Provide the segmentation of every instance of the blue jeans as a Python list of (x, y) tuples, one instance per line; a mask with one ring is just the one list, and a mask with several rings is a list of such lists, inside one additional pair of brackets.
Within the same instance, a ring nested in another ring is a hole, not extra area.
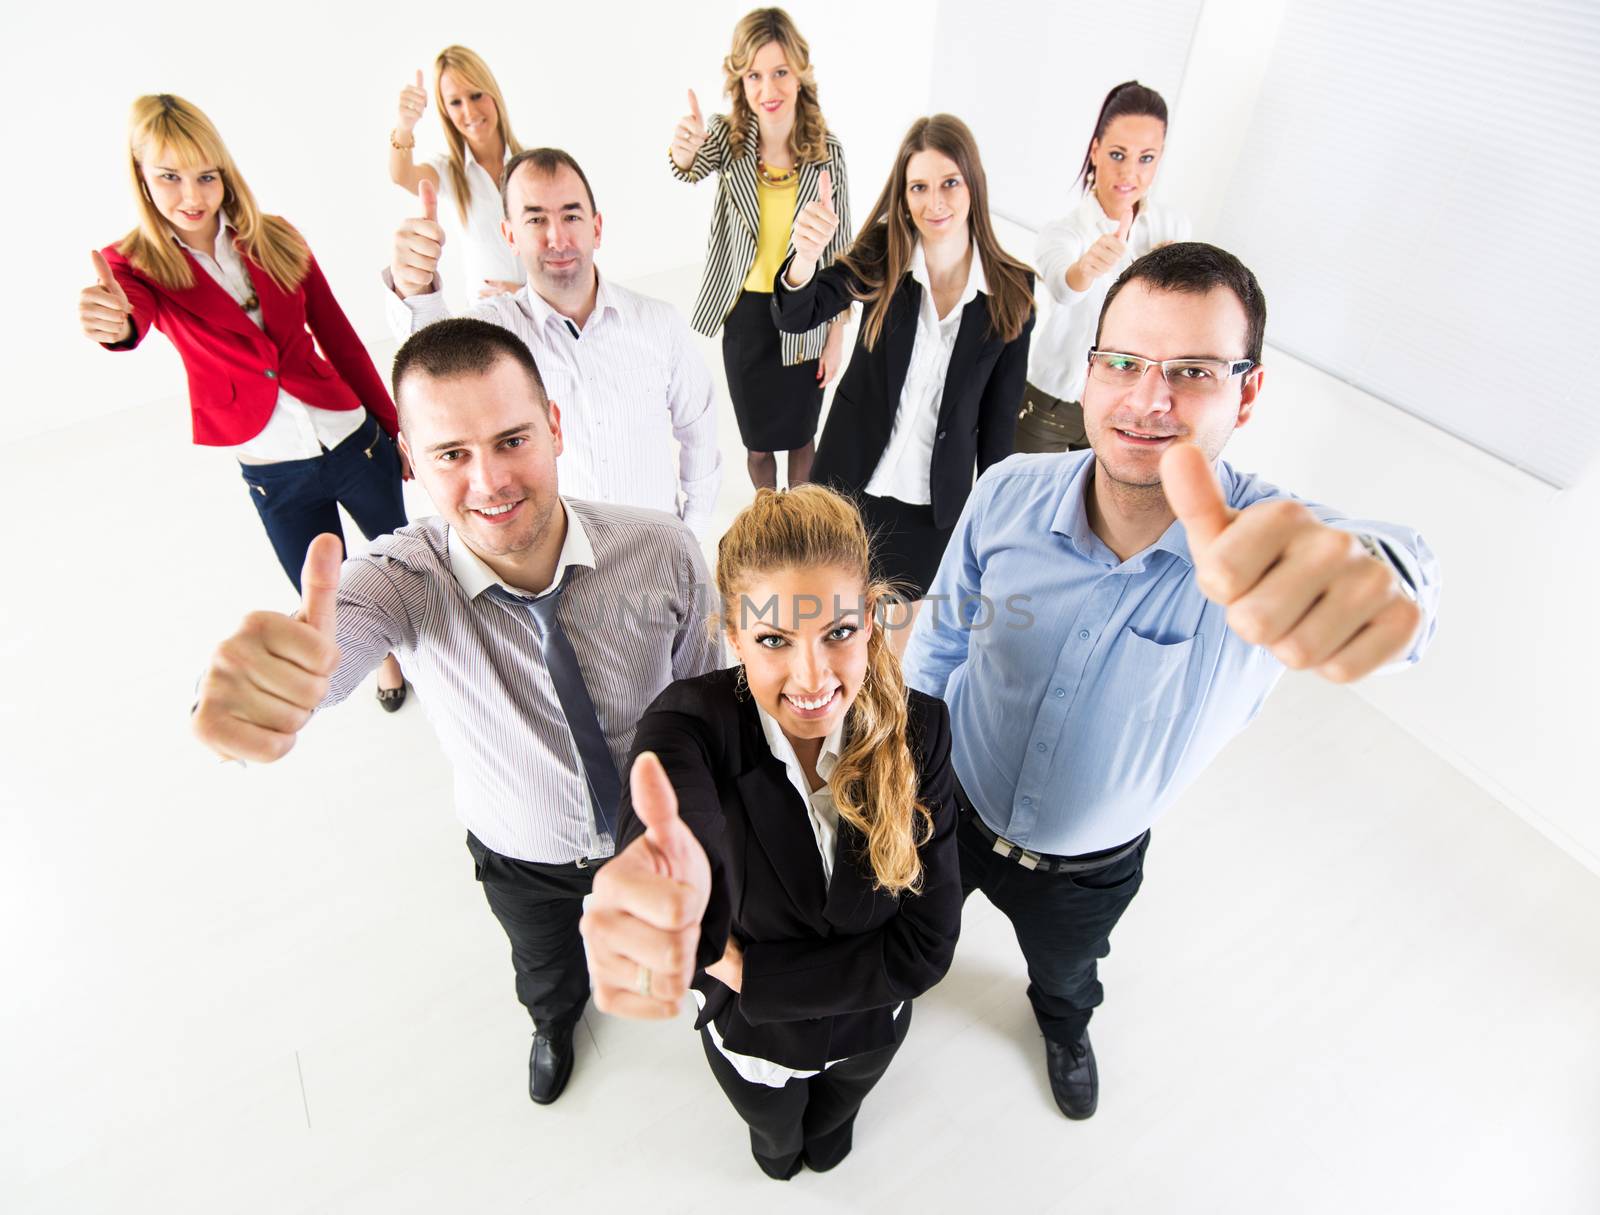
[(301, 571), (310, 542), (324, 531), (343, 536), (337, 506), (343, 505), (369, 540), (408, 523), (403, 502), (400, 460), (395, 441), (369, 413), (364, 424), (333, 448), (316, 457), (268, 464), (241, 466), (241, 472), (281, 566), (299, 592)]

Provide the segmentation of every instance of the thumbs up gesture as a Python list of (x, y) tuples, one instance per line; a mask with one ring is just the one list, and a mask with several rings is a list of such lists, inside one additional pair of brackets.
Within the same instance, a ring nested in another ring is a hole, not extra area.
[(1104, 232), (1079, 260), (1076, 267), (1082, 278), (1092, 281), (1106, 275), (1119, 264), (1127, 252), (1127, 243), (1134, 217), (1131, 211), (1118, 223), (1115, 232)]
[(648, 751), (639, 755), (630, 773), (631, 806), (647, 831), (599, 870), (579, 928), (585, 940), (595, 1005), (603, 1011), (634, 1018), (665, 1018), (673, 1016), (693, 977), (700, 926), (711, 892), (711, 870), (704, 848), (679, 816), (677, 796), (658, 757)]
[(334, 534), (322, 534), (310, 544), (302, 573), (302, 606), (295, 616), (260, 611), (247, 616), (238, 631), (219, 645), (201, 682), (198, 703), (192, 718), (193, 731), (204, 744), (224, 758), (271, 762), (287, 754), (314, 710), (327, 695), (330, 677), (338, 666), (339, 650), (335, 639), (338, 583), (343, 556), (342, 540)]
[(444, 241), (444, 231), (437, 221), (437, 192), (433, 182), (423, 179), (418, 184), (418, 193), (423, 211), (422, 217), (405, 219), (395, 233), (390, 271), (396, 293), (402, 298), (431, 293), (435, 288), (437, 269)]
[(125, 341), (133, 335), (131, 318), (133, 307), (104, 257), (97, 249), (91, 252), (97, 283), (80, 292), (80, 324), (86, 336), (101, 344), (113, 344)]
[(839, 217), (833, 205), (830, 171), (824, 168), (817, 177), (818, 196), (803, 207), (795, 217), (792, 234), (795, 256), (787, 275), (790, 286), (802, 286), (810, 279), (839, 226)]
[(680, 170), (687, 171), (692, 165), (701, 147), (707, 139), (707, 131), (694, 90), (687, 92), (689, 111), (677, 124), (670, 147), (671, 158)]
[(411, 132), (419, 120), (427, 105), (427, 95), (425, 90), (422, 71), (418, 69), (415, 74), (415, 82), (403, 87), (399, 96), (397, 122), (397, 129), (402, 132)]
[(1179, 444), (1164, 452), (1159, 469), (1168, 503), (1185, 528), (1198, 586), (1209, 599), (1226, 607), (1228, 624), (1244, 641), (1264, 647), (1290, 669), (1312, 669), (1334, 683), (1352, 682), (1404, 654), (1421, 624), (1421, 610), (1401, 588), (1398, 576), (1389, 563), (1370, 555), (1353, 533), (1320, 523), (1302, 504), (1286, 498), (1259, 502), (1239, 512), (1228, 507), (1215, 474), (1204, 454), (1192, 444)]

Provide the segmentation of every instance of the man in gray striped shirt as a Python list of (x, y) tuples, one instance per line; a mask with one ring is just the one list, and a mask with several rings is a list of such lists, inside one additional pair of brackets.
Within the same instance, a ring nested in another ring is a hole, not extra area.
[[(557, 492), (556, 458), (562, 446), (560, 409), (546, 397), (533, 356), (517, 337), (482, 320), (445, 320), (414, 335), (395, 358), (394, 387), (401, 418), (400, 448), (441, 514), (380, 539), (367, 555), (341, 564), (338, 540), (320, 536), (307, 559), (300, 614), (254, 613), (218, 650), (202, 682), (193, 724), (201, 740), (224, 757), (270, 761), (285, 755), (314, 711), (340, 702), (393, 650), (417, 688), (453, 766), (456, 804), (486, 897), (512, 942), (518, 996), (535, 1020), (529, 1095), (542, 1104), (559, 1097), (572, 1066), (572, 1029), (590, 993), (578, 922), (596, 867), (614, 851), (591, 764), (603, 751), (620, 774), (641, 712), (670, 681), (720, 666), (720, 645), (708, 621), (709, 581), (695, 538), (678, 519), (658, 511), (564, 499)], [(573, 701), (527, 605), (557, 593), (555, 615), (593, 707), (586, 723), (569, 715)]]

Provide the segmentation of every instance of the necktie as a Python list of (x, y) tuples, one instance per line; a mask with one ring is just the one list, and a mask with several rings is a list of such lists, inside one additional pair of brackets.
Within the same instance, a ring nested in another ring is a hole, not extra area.
[(529, 612), (539, 638), (546, 666), (583, 765), (596, 829), (616, 840), (615, 821), (620, 802), (620, 780), (573, 649), (556, 613), (566, 582), (565, 576), (560, 584), (537, 599), (527, 600), (495, 587), (490, 590), (499, 601)]

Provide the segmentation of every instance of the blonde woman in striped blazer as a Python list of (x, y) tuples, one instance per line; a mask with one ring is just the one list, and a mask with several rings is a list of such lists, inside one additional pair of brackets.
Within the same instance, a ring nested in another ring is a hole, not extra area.
[(829, 183), (841, 223), (823, 265), (849, 245), (848, 192), (842, 148), (823, 122), (807, 45), (784, 10), (769, 7), (748, 13), (735, 28), (732, 50), (723, 63), (731, 113), (703, 120), (693, 91), (688, 94), (690, 111), (677, 126), (670, 150), (670, 169), (680, 180), (694, 184), (713, 172), (719, 174), (719, 193), (708, 244), (706, 269), (691, 324), (708, 337), (722, 333), (726, 378), (755, 487), (776, 487), (777, 451), (787, 452), (788, 484), (809, 480), (823, 393), (843, 364), (845, 312), (803, 334), (785, 335), (777, 331), (770, 307), (774, 276), (792, 251), (793, 218)]

